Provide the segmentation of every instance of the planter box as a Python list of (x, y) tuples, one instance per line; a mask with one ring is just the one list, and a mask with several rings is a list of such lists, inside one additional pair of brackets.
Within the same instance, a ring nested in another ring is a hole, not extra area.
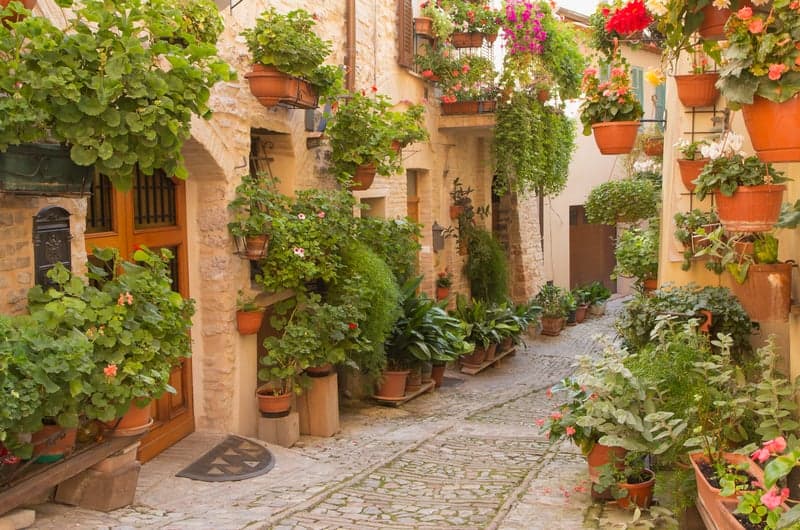
[[(725, 510), (724, 505), (731, 505), (735, 508), (738, 503), (737, 494), (725, 498), (720, 495), (720, 489), (712, 486), (706, 479), (697, 463), (707, 460), (703, 453), (694, 453), (690, 455), (690, 460), (694, 470), (697, 487), (698, 503), (698, 508), (705, 521), (708, 518), (715, 528), (728, 529), (724, 521), (723, 513)], [(749, 463), (749, 473), (763, 483), (763, 471), (745, 455), (727, 453), (723, 456), (727, 463), (736, 464)]]
[(496, 101), (492, 100), (487, 100), (483, 101), (462, 101), (450, 103), (441, 102), (441, 111), (442, 115), (459, 115), (470, 114), (493, 113), (496, 109)]
[(92, 180), (94, 172), (94, 167), (79, 166), (72, 161), (69, 154), (70, 147), (59, 144), (34, 143), (8, 147), (6, 153), (0, 153), (0, 191), (22, 194), (43, 195), (58, 195), (83, 194)]

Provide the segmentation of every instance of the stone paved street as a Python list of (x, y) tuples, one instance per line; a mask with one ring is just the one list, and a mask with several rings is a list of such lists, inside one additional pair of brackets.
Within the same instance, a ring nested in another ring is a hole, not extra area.
[(449, 385), (396, 409), (370, 405), (342, 410), (342, 431), (332, 438), (303, 437), (299, 445), (291, 449), (271, 447), (277, 459), (276, 467), (266, 475), (239, 482), (204, 483), (173, 476), (224, 436), (198, 432), (143, 467), (134, 506), (106, 514), (51, 504), (38, 506), (36, 529), (88, 528), (234, 529), (257, 528), (284, 530), (336, 529), (542, 529), (617, 528), (631, 515), (590, 503), (585, 461), (571, 444), (550, 445), (533, 422), (551, 411), (545, 389), (569, 373), (575, 355), (597, 352), (596, 334), (612, 334), (613, 313), (621, 304), (613, 301), (608, 314), (566, 329), (558, 338), (536, 337), (501, 365), (471, 377), (448, 371)]

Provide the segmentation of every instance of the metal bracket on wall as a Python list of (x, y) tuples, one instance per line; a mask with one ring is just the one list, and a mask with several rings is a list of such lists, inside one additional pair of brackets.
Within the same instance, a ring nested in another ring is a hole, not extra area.
[(234, 0), (236, 1), (231, 0), (230, 3), (230, 8), (231, 14), (234, 9), (235, 8), (243, 2), (246, 0)]

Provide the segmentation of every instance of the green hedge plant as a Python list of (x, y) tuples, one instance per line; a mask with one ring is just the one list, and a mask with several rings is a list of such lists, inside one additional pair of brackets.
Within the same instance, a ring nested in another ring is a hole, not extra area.
[(659, 201), (659, 193), (651, 181), (643, 179), (623, 179), (609, 181), (599, 185), (590, 191), (585, 204), (586, 217), (589, 222), (611, 225), (615, 225), (620, 222), (632, 223), (658, 215)]

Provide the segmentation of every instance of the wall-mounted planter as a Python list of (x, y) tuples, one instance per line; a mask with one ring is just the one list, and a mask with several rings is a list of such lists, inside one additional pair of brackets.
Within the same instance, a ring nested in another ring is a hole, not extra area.
[(682, 183), (688, 191), (693, 192), (696, 186), (693, 182), (698, 176), (710, 159), (702, 158), (697, 160), (681, 159), (677, 160), (679, 167)]
[(433, 38), (433, 29), (432, 31), (433, 20), (428, 17), (418, 17), (414, 19), (414, 30), (417, 35), (423, 36), (429, 38)]
[(465, 48), (477, 48), (482, 46), (483, 42), (484, 34), (477, 32), (454, 32), (451, 36), (450, 40), (453, 46), (458, 49)]
[(688, 107), (706, 107), (713, 106), (720, 94), (715, 85), (719, 77), (719, 73), (705, 73), (699, 74), (674, 75), (678, 97), (683, 106)]
[(780, 214), (782, 199), (786, 186), (782, 185), (760, 185), (758, 186), (739, 186), (730, 197), (716, 191), (714, 195), (720, 221), (726, 230), (738, 232), (763, 232), (771, 230), (777, 221)]
[(742, 111), (746, 127), (750, 136), (753, 147), (760, 159), (766, 162), (793, 162), (800, 161), (800, 93), (782, 103), (773, 102), (759, 96), (755, 96), (752, 105), (742, 105)]
[(363, 191), (370, 188), (375, 178), (377, 169), (375, 163), (371, 164), (365, 164), (358, 166), (354, 175), (351, 187), (350, 188), (351, 191)]
[(287, 106), (292, 108), (313, 109), (318, 106), (318, 94), (315, 88), (306, 81), (283, 73), (271, 66), (265, 66), (255, 63), (251, 72), (245, 74), (245, 78), (249, 81), (251, 92), (261, 104), (268, 108), (280, 105)]
[(496, 101), (492, 100), (486, 100), (482, 101), (461, 101), (449, 103), (441, 102), (441, 111), (442, 115), (461, 115), (487, 113), (493, 113), (496, 109)]
[(31, 143), (8, 147), (6, 153), (0, 153), (0, 191), (22, 194), (43, 195), (56, 195), (81, 194), (85, 192), (93, 177), (94, 167), (79, 166), (70, 159), (70, 147), (60, 144)]

